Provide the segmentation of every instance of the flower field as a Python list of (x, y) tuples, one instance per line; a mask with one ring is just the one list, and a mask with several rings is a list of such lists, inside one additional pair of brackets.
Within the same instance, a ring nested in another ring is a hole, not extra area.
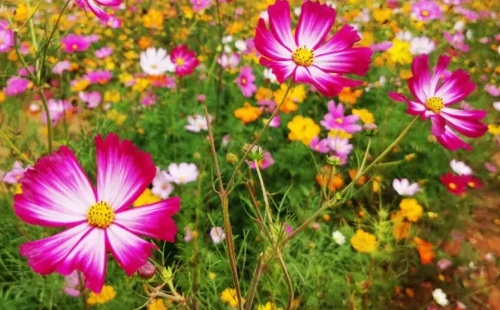
[(19, 0), (0, 3), (0, 310), (133, 309), (236, 309), (240, 310), (339, 309), (500, 309), (500, 16), (496, 0), (338, 0), (186, 0), (172, 1), (122, 0)]

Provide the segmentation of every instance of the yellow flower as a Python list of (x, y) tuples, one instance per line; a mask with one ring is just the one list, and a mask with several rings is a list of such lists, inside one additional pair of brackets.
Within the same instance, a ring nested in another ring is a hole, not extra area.
[(109, 110), (106, 114), (107, 118), (109, 119), (119, 126), (123, 125), (127, 117), (126, 115), (120, 113), (116, 110)]
[(390, 19), (390, 18), (392, 15), (393, 10), (389, 8), (384, 8), (386, 9), (377, 9), (373, 11), (373, 18), (379, 23), (383, 23)]
[(17, 183), (15, 187), (15, 194), (22, 194), (22, 189), (20, 183)]
[(6, 98), (6, 96), (5, 92), (4, 92), (0, 90), (0, 103), (4, 102)]
[(392, 41), (393, 45), (393, 46), (387, 50), (387, 54), (388, 53), (391, 60), (396, 63), (404, 65), (406, 64), (410, 64), (412, 61), (412, 55), (410, 51), (410, 46), (411, 46), (409, 42), (398, 40), (400, 39), (395, 39)]
[(402, 214), (408, 221), (413, 222), (418, 222), (421, 217), (423, 213), (423, 208), (418, 203), (416, 199), (406, 198), (400, 202), (401, 215)]
[(123, 73), (119, 75), (119, 79), (121, 83), (125, 84), (133, 80), (134, 79), (133, 75), (127, 73)]
[(209, 272), (208, 277), (209, 275), (209, 279), (214, 280), (217, 276), (215, 273), (211, 272)]
[(337, 129), (329, 131), (328, 136), (328, 137), (332, 138), (336, 137), (348, 139), (352, 138), (352, 134), (346, 132), (346, 131), (340, 129)]
[[(220, 297), (221, 301), (222, 301), (228, 304), (232, 307), (234, 308), (238, 306), (238, 302), (236, 294), (236, 290), (231, 288), (226, 288), (222, 293)], [(244, 303), (244, 299), (242, 299), (243, 304)]]
[(362, 37), (362, 39), (357, 43), (359, 46), (363, 46), (367, 47), (372, 45), (374, 42), (374, 36), (372, 32), (363, 32)]
[(188, 19), (192, 19), (194, 15), (194, 10), (189, 6), (182, 6), (181, 9), (183, 11), (183, 15)]
[(405, 239), (403, 238), (408, 238), (409, 232), (412, 224), (404, 220), (404, 216), (401, 214), (401, 210), (394, 215), (393, 213), (392, 217), (393, 225), (392, 234), (396, 240)]
[(24, 3), (20, 3), (16, 8), (14, 17), (12, 18), (16, 21), (19, 21), (24, 22), (28, 19), (33, 12), (33, 8), (28, 9), (27, 5)]
[(259, 87), (255, 95), (255, 99), (258, 101), (264, 100), (267, 99), (271, 99), (273, 94), (271, 89), (263, 87)]
[(399, 76), (401, 79), (406, 80), (412, 77), (412, 73), (411, 70), (407, 70), (405, 69), (400, 71)]
[(87, 304), (90, 305), (103, 304), (108, 302), (116, 297), (116, 293), (113, 287), (105, 284), (102, 290), (99, 294), (93, 293), (95, 292), (90, 292), (89, 296), (87, 300)]
[(306, 98), (306, 92), (303, 84), (296, 87), (291, 88), (286, 97), (284, 98), (288, 85), (282, 84), (279, 89), (273, 92), (273, 97), (274, 101), (278, 104), (284, 101), (280, 108), (281, 111), (287, 114), (298, 110), (298, 106), (297, 103), (302, 103)]
[(349, 240), (354, 248), (355, 249), (359, 252), (364, 253), (370, 253), (375, 251), (377, 246), (377, 242), (376, 237), (372, 234), (368, 233), (361, 229), (357, 229), (356, 234)]
[(315, 123), (313, 119), (309, 118), (305, 118), (299, 115), (293, 118), (291, 122), (288, 123), (287, 127), (290, 131), (288, 138), (292, 141), (301, 141), (305, 146), (310, 146), (311, 140), (315, 137), (320, 134), (320, 127)]
[(104, 101), (107, 102), (116, 103), (120, 101), (121, 97), (121, 96), (118, 90), (109, 90), (104, 93)]
[(76, 80), (74, 84), (72, 85), (71, 90), (74, 92), (79, 92), (84, 90), (90, 85), (90, 81), (86, 79), (79, 79), (81, 80)]
[(116, 66), (115, 63), (111, 57), (108, 57), (104, 59), (105, 64), (105, 68), (108, 70), (114, 70)]
[(490, 124), (488, 126), (488, 132), (494, 135), (500, 135), (500, 125)]
[(240, 32), (243, 28), (244, 24), (242, 22), (238, 21), (236, 22), (231, 23), (227, 29), (227, 33), (230, 35), (236, 34), (236, 33)]
[(135, 83), (132, 87), (132, 90), (136, 92), (142, 92), (150, 85), (150, 81), (148, 79), (142, 78), (138, 78)]
[(147, 14), (143, 16), (143, 23), (144, 27), (149, 28), (154, 28), (160, 30), (163, 28), (163, 23), (164, 19), (162, 13), (159, 11), (154, 9), (150, 9)]
[(352, 109), (352, 114), (357, 115), (362, 122), (366, 124), (371, 124), (375, 123), (375, 119), (373, 114), (369, 111), (366, 109)]
[(163, 299), (153, 299), (150, 303), (147, 308), (149, 310), (167, 310), (168, 308), (165, 304)]
[(131, 50), (129, 51), (124, 53), (125, 58), (128, 60), (133, 60), (139, 58), (139, 55), (135, 52)]
[(139, 40), (139, 47), (143, 50), (147, 49), (151, 45), (152, 41), (152, 39), (148, 37), (142, 36)]
[(268, 302), (264, 305), (259, 305), (257, 306), (257, 310), (282, 310), (282, 308), (278, 307), (274, 304), (270, 302)]
[(234, 112), (235, 117), (239, 119), (245, 124), (252, 122), (258, 119), (259, 117), (262, 113), (261, 109), (257, 107), (254, 107), (247, 102), (245, 102), (243, 107), (241, 108), (236, 109)]
[(132, 203), (133, 207), (137, 207), (154, 203), (161, 201), (161, 198), (156, 196), (153, 194), (152, 193), (151, 189), (147, 188), (146, 188), (142, 194)]

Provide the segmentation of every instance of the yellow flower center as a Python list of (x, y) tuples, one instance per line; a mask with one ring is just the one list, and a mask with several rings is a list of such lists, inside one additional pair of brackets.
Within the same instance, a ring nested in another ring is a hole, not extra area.
[(152, 69), (156, 69), (159, 67), (155, 64), (152, 64), (151, 67)]
[(424, 10), (421, 12), (421, 16), (425, 17), (429, 16), (430, 13), (428, 12), (430, 11)]
[(244, 85), (246, 85), (247, 82), (245, 78), (242, 78), (241, 80), (241, 84)]
[(311, 66), (314, 60), (314, 55), (313, 50), (310, 49), (306, 47), (298, 47), (292, 54), (292, 60), (298, 65), (306, 67)]
[(456, 184), (452, 183), (449, 184), (450, 189), (455, 190), (457, 188)]
[(343, 119), (342, 118), (338, 118), (334, 121), (336, 121), (336, 123), (341, 124), (343, 123)]
[(184, 60), (182, 58), (178, 58), (176, 59), (176, 63), (178, 66), (182, 66), (184, 64)]
[(107, 202), (99, 201), (91, 206), (87, 213), (87, 218), (89, 224), (95, 227), (102, 228), (106, 228), (113, 222), (115, 215), (114, 211), (111, 206)]
[(73, 50), (75, 50), (79, 47), (78, 46), (77, 44), (73, 44), (72, 47)]
[(430, 97), (425, 104), (425, 107), (429, 110), (437, 114), (439, 114), (442, 109), (443, 109), (444, 105), (444, 103), (442, 99), (438, 97)]
[(474, 182), (469, 182), (468, 185), (469, 187), (474, 188), (475, 185)]

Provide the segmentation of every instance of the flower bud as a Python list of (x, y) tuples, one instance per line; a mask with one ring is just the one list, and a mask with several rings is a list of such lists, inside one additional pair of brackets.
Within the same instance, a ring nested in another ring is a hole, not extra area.
[(326, 160), (329, 165), (333, 166), (337, 166), (341, 164), (342, 162), (341, 158), (337, 156), (333, 155), (329, 156), (328, 156)]
[(406, 155), (405, 158), (406, 161), (411, 161), (417, 156), (413, 153)]
[(137, 270), (137, 275), (142, 278), (145, 279), (150, 279), (154, 277), (156, 272), (156, 270), (153, 264), (148, 261), (147, 263), (142, 266)]
[(376, 124), (372, 123), (368, 123), (363, 125), (363, 132), (365, 135), (372, 136), (378, 133), (378, 127)]
[(238, 156), (232, 153), (228, 152), (226, 155), (226, 161), (230, 164), (236, 164), (238, 161)]
[[(260, 161), (263, 159), (264, 155), (264, 150), (259, 146), (256, 145), (252, 147), (249, 154), (248, 155), (249, 160), (254, 161)], [(249, 145), (245, 145), (244, 148), (245, 151), (248, 150)]]

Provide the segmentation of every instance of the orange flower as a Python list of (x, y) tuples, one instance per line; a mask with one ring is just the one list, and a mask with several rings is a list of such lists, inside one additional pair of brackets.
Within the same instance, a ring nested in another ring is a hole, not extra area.
[(333, 179), (331, 176), (331, 166), (324, 166), (316, 176), (316, 180), (317, 182), (322, 188), (328, 186), (328, 190), (333, 191), (335, 191), (339, 189), (344, 186), (344, 181), (341, 174), (338, 173), (333, 176)]
[(144, 36), (140, 38), (138, 43), (140, 48), (143, 50), (148, 49), (146, 48), (150, 47), (152, 41), (151, 38), (145, 37)]
[[(360, 177), (356, 182), (357, 185), (361, 185), (365, 183), (367, 178), (366, 175), (364, 175)], [(357, 172), (358, 171), (354, 169), (350, 169), (348, 172), (349, 175), (352, 181), (356, 176)]]
[(338, 96), (340, 102), (347, 103), (353, 105), (355, 104), (357, 100), (363, 93), (362, 89), (351, 90), (351, 88), (347, 87), (345, 87)]
[(235, 117), (239, 119), (245, 124), (252, 122), (258, 119), (259, 117), (262, 113), (261, 109), (257, 107), (253, 107), (253, 106), (246, 102), (245, 101), (244, 106), (244, 107), (236, 109), (234, 112)]
[(435, 256), (435, 254), (433, 250), (433, 245), (430, 243), (424, 240), (417, 237), (414, 240), (417, 246), (417, 250), (420, 256), (420, 260), (423, 265), (431, 264)]
[(394, 224), (393, 225), (392, 234), (394, 238), (398, 240), (408, 238), (410, 227), (411, 229), (411, 223), (405, 221), (403, 216), (400, 211), (395, 214), (392, 215), (391, 218)]

